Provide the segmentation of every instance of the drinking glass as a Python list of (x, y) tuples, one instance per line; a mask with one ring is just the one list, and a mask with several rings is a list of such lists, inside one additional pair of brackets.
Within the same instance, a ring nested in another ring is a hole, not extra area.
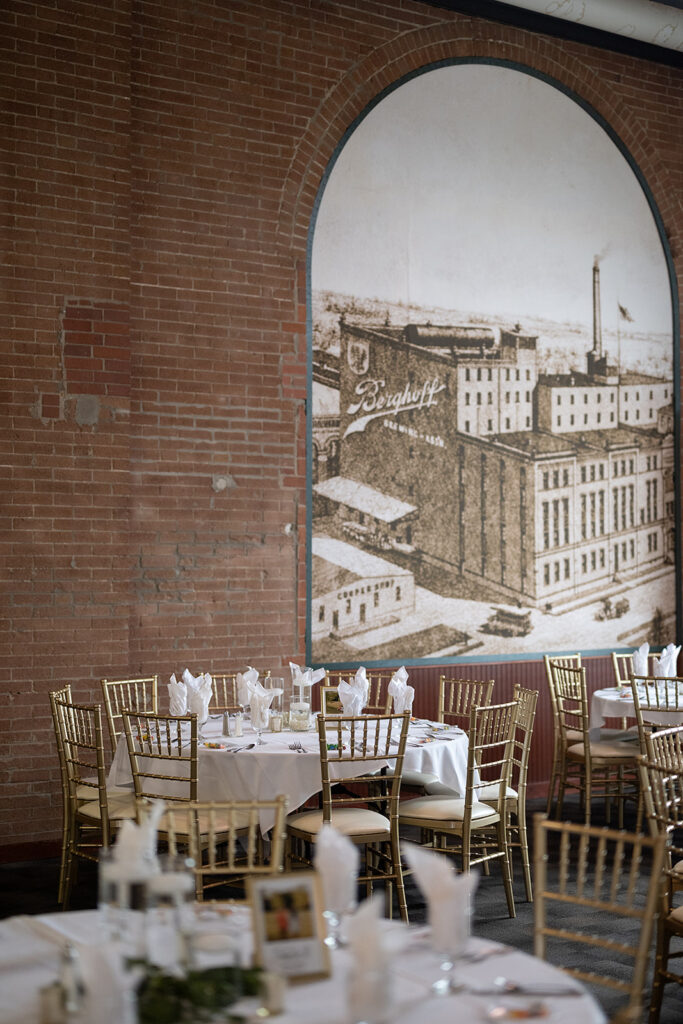
[(145, 934), (148, 960), (162, 967), (173, 967), (179, 965), (186, 968), (192, 965), (192, 938), (195, 927), (195, 882), (192, 870), (194, 861), (186, 856), (168, 854), (159, 858), (160, 871), (149, 878), (146, 888)]
[(273, 711), (278, 712), (282, 712), (282, 707), (285, 682), (283, 677), (267, 676), (263, 682), (264, 686), (273, 696), (270, 706)]
[(99, 850), (98, 867), (98, 909), (105, 932), (111, 941), (122, 941), (131, 946), (134, 941), (138, 919), (134, 911), (143, 909), (145, 904), (145, 877), (138, 877), (133, 873), (128, 865), (117, 860), (114, 848), (109, 847)]
[(256, 745), (263, 745), (262, 732), (268, 728), (270, 710), (267, 706), (265, 708), (260, 701), (256, 703), (252, 703), (251, 710), (251, 723), (257, 734)]
[(431, 987), (434, 994), (441, 996), (461, 990), (464, 985), (457, 980), (456, 970), (457, 962), (465, 949), (469, 934), (469, 913), (459, 905), (455, 906), (448, 899), (441, 902), (434, 901), (429, 908), (429, 919), (431, 927), (431, 944), (438, 957), (441, 976), (434, 981)]

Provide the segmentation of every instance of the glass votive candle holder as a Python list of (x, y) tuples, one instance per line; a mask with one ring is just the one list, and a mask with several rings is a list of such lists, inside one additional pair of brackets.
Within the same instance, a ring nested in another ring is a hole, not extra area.
[(281, 712), (276, 711), (271, 713), (270, 720), (270, 731), (274, 733), (278, 733), (282, 731), (283, 727), (283, 716)]
[(290, 729), (294, 731), (307, 731), (310, 723), (310, 704), (303, 702), (293, 702), (290, 706), (290, 720), (289, 718)]

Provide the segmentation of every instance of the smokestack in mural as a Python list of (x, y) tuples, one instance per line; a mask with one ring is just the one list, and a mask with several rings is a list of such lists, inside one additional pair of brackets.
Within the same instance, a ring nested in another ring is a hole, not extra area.
[(602, 342), (601, 319), (600, 294), (600, 276), (599, 263), (596, 256), (593, 266), (593, 351), (596, 360), (602, 356)]
[(592, 270), (592, 302), (593, 324), (593, 342), (592, 349), (588, 351), (586, 356), (587, 366), (587, 371), (590, 376), (611, 379), (616, 382), (618, 371), (617, 367), (608, 365), (607, 356), (603, 351), (602, 327), (601, 322), (600, 262), (601, 255), (595, 255)]

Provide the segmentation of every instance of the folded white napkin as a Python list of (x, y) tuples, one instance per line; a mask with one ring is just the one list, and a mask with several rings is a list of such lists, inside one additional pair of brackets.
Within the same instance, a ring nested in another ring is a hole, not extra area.
[(636, 676), (640, 676), (644, 677), (649, 675), (649, 663), (648, 659), (649, 653), (649, 643), (645, 641), (638, 649), (633, 652), (632, 656), (633, 674)]
[(172, 674), (168, 683), (169, 703), (169, 714), (175, 716), (181, 716), (187, 714), (187, 687), (185, 683), (177, 680), (175, 674)]
[(348, 715), (359, 716), (367, 704), (369, 688), (365, 667), (360, 666), (352, 681), (341, 680), (338, 687), (338, 691), (344, 714)]
[(243, 673), (237, 672), (236, 679), (239, 703), (244, 707), (248, 706), (250, 699), (250, 686), (257, 683), (259, 674), (257, 669), (249, 667), (247, 671)]
[(412, 710), (415, 690), (412, 686), (407, 685), (408, 673), (404, 666), (403, 666), (394, 673), (388, 687), (388, 691), (392, 698), (393, 704), (393, 713), (398, 714)]
[(315, 843), (314, 866), (320, 877), (322, 884), (324, 909), (339, 914), (345, 913), (356, 904), (357, 879), (360, 863), (360, 849), (346, 836), (337, 831), (331, 824), (323, 824)]
[(209, 673), (202, 674), (196, 677), (192, 676), (189, 670), (185, 669), (182, 676), (187, 688), (187, 711), (192, 714), (196, 714), (199, 724), (208, 720), (210, 703), (213, 696), (212, 678)]
[(111, 860), (106, 866), (108, 880), (122, 882), (143, 881), (160, 872), (160, 867), (157, 855), (157, 830), (165, 809), (165, 802), (157, 799), (150, 804), (139, 825), (130, 819), (124, 819), (112, 847)]
[(274, 691), (265, 689), (260, 683), (256, 682), (249, 685), (249, 700), (251, 711), (251, 721), (254, 728), (261, 729), (267, 728), (268, 720), (268, 711), (275, 695)]
[(310, 687), (325, 678), (326, 672), (324, 667), (316, 670), (307, 667), (303, 668), (289, 661), (290, 670), (293, 684), (300, 687)]
[(342, 706), (343, 714), (347, 716), (360, 716), (365, 705), (364, 696), (353, 684), (344, 680), (340, 680), (338, 687), (339, 696)]
[(363, 973), (378, 972), (388, 967), (389, 951), (384, 940), (382, 921), (383, 898), (381, 894), (377, 894), (362, 902), (354, 914), (349, 917), (347, 924), (348, 948), (358, 971)]
[[(292, 678), (293, 687), (298, 687), (298, 702), (303, 703), (310, 702), (310, 690), (312, 686), (324, 679), (326, 675), (326, 669), (322, 668), (314, 670), (310, 668), (301, 668), (294, 663), (289, 662), (289, 665)], [(309, 691), (307, 695), (306, 690)]]
[(660, 678), (671, 678), (677, 675), (677, 667), (678, 657), (681, 648), (671, 643), (662, 652), (659, 659), (655, 659), (654, 672), (655, 677)]
[(444, 855), (404, 842), (400, 845), (406, 862), (413, 872), (417, 883), (427, 902), (432, 946), (437, 951), (455, 955), (462, 951), (470, 934), (470, 923), (473, 897), (478, 883), (478, 871), (457, 875), (453, 863)]

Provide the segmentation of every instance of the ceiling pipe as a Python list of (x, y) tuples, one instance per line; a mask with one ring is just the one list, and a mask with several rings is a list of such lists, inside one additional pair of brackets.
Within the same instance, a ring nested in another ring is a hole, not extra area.
[(502, 0), (504, 6), (512, 6), (586, 27), (612, 33), (652, 45), (683, 52), (683, 13), (678, 2), (661, 3), (650, 0)]

